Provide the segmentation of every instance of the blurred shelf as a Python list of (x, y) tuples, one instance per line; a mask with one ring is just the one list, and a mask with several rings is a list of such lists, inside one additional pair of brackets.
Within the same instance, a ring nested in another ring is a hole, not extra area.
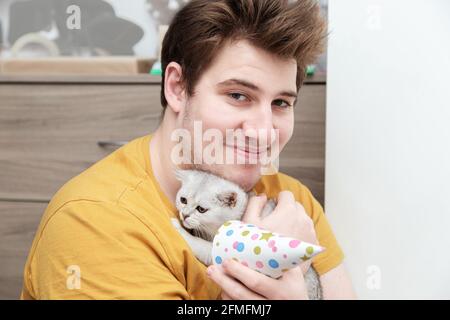
[[(161, 84), (161, 77), (147, 74), (115, 75), (100, 75), (78, 74), (57, 75), (53, 74), (45, 75), (47, 74), (0, 74), (0, 83), (7, 84), (5, 83), (12, 84), (16, 83), (21, 84), (56, 84), (60, 83), (69, 84), (73, 83), (74, 84), (131, 84)], [(306, 78), (304, 84), (326, 84), (326, 74), (317, 74)]]

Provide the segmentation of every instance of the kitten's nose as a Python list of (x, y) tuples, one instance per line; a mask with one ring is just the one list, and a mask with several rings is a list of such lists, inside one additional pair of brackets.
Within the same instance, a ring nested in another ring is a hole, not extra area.
[(191, 214), (185, 214), (187, 215), (183, 214), (182, 217), (183, 215), (183, 220), (187, 219), (190, 215)]

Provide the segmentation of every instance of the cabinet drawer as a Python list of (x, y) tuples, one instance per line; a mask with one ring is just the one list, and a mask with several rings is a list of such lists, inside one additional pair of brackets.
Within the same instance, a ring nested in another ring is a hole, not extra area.
[(151, 132), (157, 127), (162, 109), (159, 102), (160, 86), (151, 84), (109, 84), (105, 85), (91, 84), (16, 84), (14, 85), (0, 85), (0, 199), (24, 199), (49, 200), (62, 184), (114, 150), (98, 146), (98, 141), (128, 141)]
[[(0, 199), (19, 199), (49, 200), (62, 184), (111, 152), (114, 149), (99, 147), (98, 141), (128, 141), (154, 131), (158, 125), (161, 112), (159, 83), (141, 83), (126, 84), (122, 82), (102, 84), (90, 83), (43, 83), (37, 82), (29, 84), (22, 83), (1, 85), (0, 91)], [(301, 90), (298, 103), (295, 109), (295, 129), (291, 140), (283, 151), (280, 161), (280, 170), (304, 182), (312, 191), (319, 201), (323, 203), (325, 143), (325, 122), (326, 86), (322, 84), (305, 84)]]
[(36, 231), (47, 204), (43, 203), (7, 202), (0, 201), (0, 259), (1, 263), (0, 282), (0, 300), (5, 299), (19, 299), (23, 281), (23, 272), (25, 263)]

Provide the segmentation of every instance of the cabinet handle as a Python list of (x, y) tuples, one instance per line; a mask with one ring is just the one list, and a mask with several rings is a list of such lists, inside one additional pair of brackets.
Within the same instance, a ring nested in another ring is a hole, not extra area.
[(97, 144), (99, 147), (104, 148), (120, 147), (123, 146), (129, 142), (127, 141), (98, 141)]

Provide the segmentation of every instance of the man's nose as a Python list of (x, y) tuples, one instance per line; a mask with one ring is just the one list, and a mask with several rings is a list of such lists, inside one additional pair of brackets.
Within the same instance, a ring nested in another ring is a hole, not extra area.
[(273, 123), (273, 119), (271, 107), (263, 106), (259, 106), (253, 110), (248, 118), (244, 121), (243, 126), (243, 130), (246, 137), (250, 138), (250, 141), (254, 140), (260, 143), (265, 142), (270, 145), (273, 139), (273, 135), (272, 132), (274, 128)]

